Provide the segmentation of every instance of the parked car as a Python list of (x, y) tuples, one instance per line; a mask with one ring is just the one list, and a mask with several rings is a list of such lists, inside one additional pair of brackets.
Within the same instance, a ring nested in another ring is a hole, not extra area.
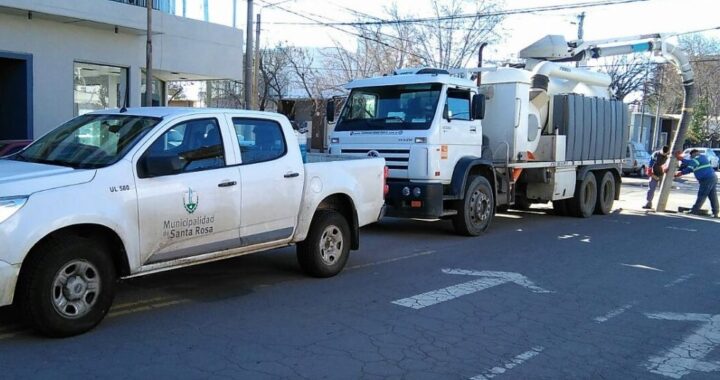
[(144, 275), (296, 244), (299, 266), (311, 276), (330, 277), (342, 271), (351, 250), (359, 248), (359, 227), (376, 222), (383, 214), (387, 172), (383, 158), (338, 156), (312, 154), (304, 164), (297, 140), (288, 120), (281, 114), (234, 110), (155, 108), (97, 112), (77, 117), (41, 138), (18, 154), (0, 160), (0, 237), (4, 245), (0, 252), (0, 307), (16, 301), (28, 322), (38, 330), (51, 336), (68, 336), (88, 331), (102, 320), (112, 304), (116, 279)]
[(29, 140), (2, 140), (0, 143), (0, 157), (7, 156), (18, 152), (23, 149), (33, 141)]
[(720, 163), (720, 159), (713, 149), (706, 148), (702, 147), (691, 147), (693, 148), (688, 148), (682, 153), (686, 159), (690, 157), (690, 152), (694, 149), (698, 150), (702, 155), (706, 155), (712, 166), (714, 170), (718, 170)]
[(625, 157), (623, 161), (622, 171), (624, 175), (628, 175), (632, 174), (642, 177), (646, 177), (646, 170), (649, 166), (651, 156), (647, 151), (644, 144), (636, 142), (628, 142), (626, 149)]

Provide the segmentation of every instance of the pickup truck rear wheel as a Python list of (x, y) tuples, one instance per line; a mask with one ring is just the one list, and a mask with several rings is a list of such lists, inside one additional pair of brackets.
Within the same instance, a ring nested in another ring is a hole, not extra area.
[(478, 236), (488, 229), (494, 214), (494, 198), (492, 188), (487, 179), (483, 177), (475, 177), (470, 179), (464, 199), (456, 203), (456, 209), (458, 213), (454, 216), (452, 220), (455, 231), (460, 235), (471, 236)]
[(313, 219), (308, 236), (305, 240), (297, 245), (297, 258), (302, 269), (308, 274), (315, 277), (331, 277), (342, 271), (348, 259), (350, 248), (350, 228), (346, 219), (338, 212), (331, 210), (319, 210)]
[(37, 330), (49, 336), (64, 337), (84, 333), (99, 324), (108, 312), (114, 297), (116, 274), (113, 262), (109, 255), (105, 246), (94, 240), (75, 236), (68, 236), (59, 238), (50, 238), (39, 245), (23, 265), (18, 291), (18, 302), (29, 323)]

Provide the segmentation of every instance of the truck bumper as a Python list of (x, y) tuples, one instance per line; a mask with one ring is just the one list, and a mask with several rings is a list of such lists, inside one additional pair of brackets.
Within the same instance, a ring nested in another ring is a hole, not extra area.
[[(392, 217), (426, 219), (435, 219), (440, 218), (443, 214), (443, 184), (429, 184), (406, 182), (392, 182), (388, 184), (389, 186), (389, 191), (386, 198), (387, 211), (386, 215)], [(402, 193), (405, 188), (409, 189), (409, 196)], [(415, 195), (416, 189), (419, 189), (419, 195)]]
[(16, 286), (19, 273), (20, 265), (12, 265), (0, 260), (0, 306), (10, 305), (13, 301)]

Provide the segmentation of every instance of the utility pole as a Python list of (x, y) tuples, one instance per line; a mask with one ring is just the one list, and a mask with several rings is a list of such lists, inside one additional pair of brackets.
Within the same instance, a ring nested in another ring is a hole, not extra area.
[[(584, 38), (584, 22), (586, 14), (585, 12), (581, 12), (577, 17), (578, 21), (577, 20), (578, 30), (577, 34), (578, 40), (582, 41)], [(579, 61), (575, 62), (576, 67), (579, 67), (581, 62)]]
[(578, 40), (583, 40), (584, 38), (584, 20), (586, 16), (586, 12), (582, 12), (577, 16), (578, 20)]
[(148, 107), (152, 107), (153, 91), (153, 60), (152, 37), (152, 6), (153, 0), (146, 0), (147, 10), (147, 33), (146, 56), (146, 76), (145, 99), (145, 105)]
[(257, 13), (255, 32), (256, 32), (255, 39), (255, 46), (253, 72), (253, 84), (251, 102), (252, 109), (258, 109), (258, 79), (260, 56), (260, 51), (259, 47), (260, 43), (261, 23), (261, 13)]
[(247, 110), (251, 107), (253, 60), (253, 18), (252, 20), (253, 12), (253, 0), (247, 0), (247, 20), (245, 34), (246, 32), (246, 47), (244, 67), (244, 106)]

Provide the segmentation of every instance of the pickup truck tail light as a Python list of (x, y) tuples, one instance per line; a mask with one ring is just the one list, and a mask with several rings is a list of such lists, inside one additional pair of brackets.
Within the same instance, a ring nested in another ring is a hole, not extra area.
[(386, 165), (384, 168), (383, 181), (383, 193), (386, 197), (389, 192), (389, 185), (387, 184), (387, 180), (389, 177), (389, 169)]

